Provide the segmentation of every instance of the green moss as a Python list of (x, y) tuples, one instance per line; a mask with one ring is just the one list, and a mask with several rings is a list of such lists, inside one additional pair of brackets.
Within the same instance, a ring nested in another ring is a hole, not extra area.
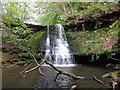
[[(74, 41), (74, 40), (77, 36), (77, 33), (79, 32), (75, 32), (69, 31), (65, 33), (67, 34), (66, 35), (67, 37), (69, 42)], [(77, 44), (76, 43), (76, 45), (77, 45)]]
[[(77, 47), (79, 50), (80, 54), (101, 54), (106, 52), (110, 52), (114, 50), (115, 50), (113, 46), (116, 45), (117, 41), (118, 36), (117, 38), (118, 33), (117, 33), (113, 35), (112, 33), (116, 31), (115, 30), (110, 28), (100, 28), (102, 29), (97, 29), (94, 31), (87, 31), (71, 32), (66, 32), (67, 37), (74, 43), (75, 47)], [(112, 45), (112, 49), (111, 47)]]
[(110, 34), (115, 35), (119, 33), (120, 31), (120, 19), (118, 20), (111, 25), (109, 27), (115, 31)]
[(83, 44), (85, 45), (81, 44), (86, 41), (88, 41), (86, 40), (90, 37), (88, 37), (88, 33), (86, 32), (78, 31), (80, 32), (66, 32), (66, 34), (67, 36), (74, 45), (74, 47), (78, 47), (76, 48), (78, 49), (80, 54), (88, 54), (90, 52), (89, 48), (89, 44)]
[(110, 11), (113, 7), (117, 7), (115, 6), (119, 4), (115, 2), (109, 3), (105, 4), (107, 3), (96, 3), (92, 2), (94, 3), (90, 3), (88, 7), (85, 8), (87, 9), (81, 10), (77, 13), (76, 12), (76, 16), (85, 15), (85, 19), (89, 19), (89, 15), (90, 16), (93, 18), (100, 17), (101, 16), (103, 12), (107, 12)]
[[(45, 31), (41, 31), (36, 33), (35, 32), (32, 36), (31, 34), (30, 37), (28, 44), (29, 49), (30, 47), (30, 52), (34, 55), (36, 56), (37, 55), (37, 51), (41, 48), (42, 50), (43, 45), (42, 47), (45, 36)], [(42, 44), (42, 45), (41, 46), (41, 44)]]

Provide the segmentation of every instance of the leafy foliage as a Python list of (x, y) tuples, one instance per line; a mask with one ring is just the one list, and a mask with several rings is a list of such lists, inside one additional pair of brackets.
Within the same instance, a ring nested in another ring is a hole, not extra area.
[[(116, 30), (120, 29), (115, 27), (113, 28), (106, 27), (108, 28), (104, 28), (98, 29), (94, 31), (87, 31), (71, 32), (66, 32), (67, 37), (71, 38), (72, 42), (73, 40), (74, 45), (78, 47), (80, 53), (83, 54), (93, 54), (99, 56), (101, 54), (108, 52), (116, 52), (118, 49), (119, 48), (115, 45), (117, 45), (118, 35), (117, 37), (118, 33), (116, 33)], [(113, 27), (115, 23), (117, 23), (115, 26), (118, 26), (118, 21), (114, 23), (113, 22)]]
[(5, 34), (2, 35), (3, 41), (12, 45), (13, 45), (12, 48), (14, 48), (15, 50), (19, 49), (18, 50), (20, 49), (23, 50), (26, 48), (24, 48), (26, 44), (28, 41), (27, 37), (26, 39), (27, 35), (30, 35), (28, 34), (32, 33), (32, 29), (29, 28), (23, 23), (22, 18), (20, 15), (22, 14), (22, 9), (20, 10), (18, 9), (21, 9), (16, 7), (17, 2), (10, 2), (6, 9), (7, 11), (7, 13), (3, 12), (2, 15), (2, 24), (6, 29), (10, 31), (10, 34), (8, 35), (3, 35)]
[[(31, 53), (36, 56), (37, 55), (37, 51), (40, 50), (44, 49), (44, 46), (43, 46), (44, 45), (44, 42), (41, 41), (44, 41), (44, 38), (45, 38), (45, 31), (40, 31), (40, 32), (35, 33), (31, 35), (28, 37), (29, 38), (28, 46), (27, 46), (29, 48), (29, 50)], [(40, 43), (41, 42), (41, 43)]]
[[(33, 6), (34, 6), (35, 10), (34, 13), (35, 13), (39, 14), (37, 19), (36, 22), (40, 23), (43, 25), (50, 25), (58, 23), (66, 24), (66, 21), (71, 17), (76, 20), (76, 21), (80, 19), (79, 17), (81, 17), (85, 19), (86, 20), (90, 18), (89, 16), (91, 16), (91, 19), (95, 19), (100, 16), (103, 14), (101, 13), (105, 13), (111, 10), (114, 6), (118, 5), (119, 4), (115, 2), (111, 3), (85, 2), (53, 2), (51, 3), (35, 2)], [(25, 2), (21, 3), (15, 2), (9, 2), (5, 9), (6, 11), (6, 13), (3, 9), (2, 18), (2, 24), (9, 29), (12, 33), (12, 35), (8, 36), (3, 35), (3, 40), (7, 42), (8, 43), (12, 43), (15, 48), (20, 48), (18, 49), (29, 51), (34, 55), (38, 54), (36, 52), (38, 49), (40, 40), (42, 41), (44, 34), (44, 32), (38, 32), (34, 34), (33, 35), (33, 30), (27, 27), (23, 22), (23, 21), (31, 18), (31, 16), (33, 17), (35, 16), (31, 14), (30, 16), (29, 13), (29, 12), (33, 12), (32, 9), (30, 9), (29, 5), (32, 5), (30, 4)], [(106, 28), (102, 28), (98, 29), (98, 27), (94, 27), (95, 31), (91, 31), (91, 32), (86, 31), (76, 32), (78, 31), (73, 32), (69, 30), (70, 31), (66, 33), (67, 35), (79, 49), (80, 52), (84, 54), (91, 54), (91, 53), (95, 54), (98, 59), (98, 57), (97, 56), (102, 53), (108, 52), (112, 52), (113, 49), (113, 51), (117, 48), (115, 46), (115, 48), (110, 45), (111, 46), (107, 46), (108, 42), (108, 41), (113, 40), (111, 41), (117, 41), (116, 35), (117, 36), (118, 35), (120, 26), (120, 20), (118, 20), (110, 26)], [(96, 20), (96, 25), (101, 25), (101, 22), (97, 21)], [(25, 53), (23, 55), (23, 53), (19, 56), (23, 56)], [(28, 9), (29, 7), (30, 11), (26, 9)], [(115, 43), (117, 42), (113, 43), (113, 44), (117, 44)]]
[(46, 25), (52, 25), (58, 23), (60, 23), (60, 20), (61, 10), (59, 6), (61, 6), (59, 4), (61, 3), (42, 3), (42, 7), (43, 6), (43, 4), (46, 9), (43, 9), (42, 13), (43, 11), (43, 17), (42, 15), (39, 19), (41, 23), (41, 24)]
[(120, 20), (118, 20), (110, 26), (110, 28), (115, 30), (114, 31), (112, 34), (118, 34), (120, 31)]
[[(92, 2), (35, 2), (31, 3), (27, 2), (9, 2), (5, 9), (6, 10), (8, 15), (15, 18), (18, 18), (23, 21), (24, 20), (26, 20), (34, 18), (34, 20), (38, 23), (42, 24), (43, 25), (50, 25), (58, 23), (60, 23), (64, 24), (69, 18), (70, 17), (74, 17), (82, 15), (84, 15), (86, 19), (89, 18), (89, 15), (93, 15), (91, 16), (95, 18), (101, 15), (101, 13), (106, 12), (119, 3), (115, 2), (110, 3)], [(33, 11), (31, 8), (31, 7), (34, 9)], [(36, 13), (36, 15), (33, 14)], [(4, 9), (3, 11), (5, 12)]]
[[(28, 19), (29, 15), (28, 14), (27, 8), (29, 8), (29, 4), (28, 6), (29, 3), (25, 2), (9, 2), (6, 7), (5, 9), (8, 15), (15, 18), (19, 18), (20, 20), (24, 20)], [(4, 10), (3, 13), (5, 13)]]
[(39, 19), (41, 20), (43, 25), (49, 25), (59, 23), (63, 23), (63, 25), (66, 21), (69, 22), (66, 20), (69, 20), (69, 18), (73, 17), (73, 19), (76, 17), (84, 17), (85, 19), (89, 19), (89, 15), (90, 16), (93, 18), (95, 18), (101, 16), (103, 12), (104, 13), (107, 12), (117, 5), (119, 4), (117, 2), (109, 3), (105, 3), (101, 2), (103, 3), (97, 2), (98, 3), (94, 2), (56, 2), (52, 3), (52, 2), (50, 3), (42, 3), (42, 7), (43, 5), (46, 9), (43, 10), (43, 16)]

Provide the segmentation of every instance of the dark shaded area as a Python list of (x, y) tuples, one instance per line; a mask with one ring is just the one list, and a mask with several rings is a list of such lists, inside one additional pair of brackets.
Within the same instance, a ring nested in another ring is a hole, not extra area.
[(28, 27), (28, 28), (32, 28), (34, 31), (35, 32), (39, 31), (43, 31), (47, 29), (47, 27), (45, 26), (37, 25), (25, 23)]
[[(75, 61), (76, 63), (78, 63), (78, 64), (103, 64), (105, 65), (110, 63), (113, 63), (113, 64), (119, 64), (120, 63), (120, 52), (117, 53), (114, 56), (112, 56), (112, 58), (110, 58), (108, 57), (108, 53), (101, 54), (97, 60), (95, 55), (93, 56), (94, 57), (94, 61), (91, 61), (92, 60), (92, 56), (93, 54), (92, 55), (89, 54), (89, 55), (74, 55)], [(114, 59), (111, 59), (114, 58)], [(116, 60), (115, 60), (116, 59)]]

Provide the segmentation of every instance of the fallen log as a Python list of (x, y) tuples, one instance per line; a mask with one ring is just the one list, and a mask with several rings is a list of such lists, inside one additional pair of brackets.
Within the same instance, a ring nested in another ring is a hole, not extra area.
[(103, 75), (102, 74), (102, 78), (111, 78), (112, 73), (113, 74), (117, 74), (115, 75), (120, 76), (120, 70), (115, 70), (117, 71), (114, 71), (107, 73)]
[(35, 70), (39, 68), (45, 63), (52, 67), (54, 70), (58, 72), (56, 75), (56, 76), (54, 80), (56, 81), (57, 77), (61, 74), (69, 76), (73, 78), (74, 79), (85, 79), (83, 78), (85, 77), (77, 76), (68, 72), (63, 71), (57, 68), (50, 62), (46, 59), (42, 59), (42, 62), (40, 64), (33, 68), (29, 70), (25, 71), (25, 75), (26, 74)]
[(55, 66), (46, 60), (45, 63), (49, 65), (55, 70), (58, 72), (58, 73), (55, 78), (54, 80), (56, 80), (59, 75), (61, 74), (69, 76), (73, 78), (74, 79), (84, 79), (84, 77), (78, 76), (75, 75), (61, 70), (56, 68)]
[(111, 81), (111, 86), (113, 89), (117, 87), (115, 86), (120, 87), (120, 77), (119, 79), (120, 70), (118, 70), (116, 71), (110, 72), (103, 75), (102, 78), (111, 78), (110, 83)]

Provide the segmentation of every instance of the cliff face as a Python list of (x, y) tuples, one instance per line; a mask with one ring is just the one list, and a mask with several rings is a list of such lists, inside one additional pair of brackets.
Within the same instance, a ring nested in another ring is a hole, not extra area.
[[(65, 33), (67, 34), (67, 35), (70, 40), (71, 38), (70, 42), (72, 46), (73, 47), (77, 47), (77, 49), (75, 51), (73, 48), (73, 52), (79, 51), (79, 54), (98, 54), (115, 52), (119, 52), (120, 42), (120, 35), (119, 37), (120, 29), (120, 5), (119, 3), (115, 5), (106, 9), (107, 10), (101, 10), (101, 8), (96, 9), (91, 11), (85, 10), (74, 16), (69, 17), (67, 22), (69, 22), (69, 25), (65, 25), (65, 30), (69, 31)], [(73, 41), (73, 45), (72, 43)]]
[[(116, 4), (110, 7), (105, 9), (106, 10), (100, 9), (103, 7), (99, 8), (91, 9), (84, 10), (78, 13), (77, 15), (69, 17), (66, 22), (68, 22), (70, 25), (70, 27), (74, 26), (75, 27), (80, 28), (78, 29), (82, 28), (82, 25), (83, 23), (86, 28), (86, 30), (93, 30), (97, 23), (98, 28), (102, 28), (110, 25), (116, 21), (116, 20), (120, 19), (120, 4), (118, 4), (120, 3)], [(88, 27), (90, 28), (87, 28)]]
[[(94, 53), (92, 54), (99, 53), (113, 52), (119, 50), (117, 49), (119, 42), (118, 43), (119, 39), (119, 38), (118, 34), (119, 36), (118, 32), (116, 32), (114, 28), (110, 28), (106, 26), (105, 28), (101, 28), (92, 30), (89, 31), (85, 29), (84, 31), (82, 27), (82, 30), (81, 28), (77, 28), (77, 30), (72, 29), (76, 27), (74, 26), (72, 27), (68, 26), (64, 26), (66, 31), (66, 33), (68, 40), (69, 43), (72, 51), (73, 53), (73, 54), (77, 55), (82, 54), (89, 54)], [(44, 26), (45, 27), (31, 25), (31, 27), (29, 24), (29, 27), (34, 28), (35, 26), (36, 30), (37, 31), (42, 32), (40, 28), (44, 28), (44, 30), (48, 29)], [(37, 35), (36, 33), (35, 36)], [(88, 26), (87, 28), (89, 28)], [(39, 35), (38, 36), (39, 38)]]
[[(71, 47), (74, 53), (76, 53), (76, 52), (80, 54), (89, 54), (94, 53), (92, 54), (98, 53), (98, 54), (100, 53), (111, 52), (115, 50), (116, 50), (117, 45), (118, 41), (118, 36), (116, 35), (111, 35), (109, 34), (113, 32), (109, 30), (110, 31), (101, 31), (97, 32), (91, 31), (92, 32), (87, 31), (71, 32), (66, 32), (68, 38), (70, 39), (69, 42), (70, 43), (72, 47)], [(75, 49), (74, 46), (75, 47), (77, 47), (76, 51)], [(73, 36), (74, 35), (76, 36)]]

